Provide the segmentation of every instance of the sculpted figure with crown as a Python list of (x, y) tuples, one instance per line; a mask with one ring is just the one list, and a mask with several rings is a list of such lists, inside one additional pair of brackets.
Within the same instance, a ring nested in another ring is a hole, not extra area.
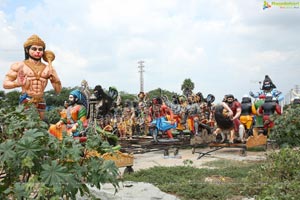
[[(20, 87), (22, 91), (22, 95), (20, 96), (19, 103), (32, 103), (35, 105), (39, 112), (41, 119), (44, 119), (44, 113), (46, 108), (46, 104), (44, 98), (44, 91), (48, 83), (49, 79), (56, 93), (60, 93), (62, 88), (61, 83), (56, 71), (52, 66), (52, 62), (55, 58), (54, 52), (45, 50), (46, 46), (45, 42), (40, 38), (36, 35), (31, 35), (24, 44), (25, 60), (14, 63), (11, 65), (10, 69), (6, 75), (2, 86), (6, 89), (12, 89)], [(42, 59), (47, 62), (47, 64), (43, 63)]]

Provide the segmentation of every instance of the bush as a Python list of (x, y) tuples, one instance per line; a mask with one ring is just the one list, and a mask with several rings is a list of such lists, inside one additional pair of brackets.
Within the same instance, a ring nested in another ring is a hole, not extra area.
[(73, 138), (65, 136), (63, 140), (59, 141), (54, 137), (48, 133), (48, 126), (45, 122), (41, 121), (38, 114), (34, 108), (25, 109), (21, 106), (16, 109), (8, 109), (2, 108), (0, 111), (1, 124), (3, 124), (3, 130), (0, 134), (0, 199), (60, 199), (64, 198), (69, 199), (75, 199), (78, 192), (83, 195), (92, 196), (88, 190), (87, 183), (100, 189), (100, 183), (112, 183), (117, 189), (118, 185), (117, 177), (119, 172), (113, 161), (108, 161), (99, 157), (99, 151), (105, 147), (107, 149), (107, 142), (102, 141), (100, 137), (93, 131), (88, 132), (89, 140), (83, 145)]
[(48, 124), (55, 124), (59, 121), (61, 116), (60, 117), (60, 113), (63, 109), (63, 107), (56, 107), (48, 111), (46, 111), (45, 116)]
[(291, 105), (285, 110), (284, 111), (280, 116), (276, 117), (275, 121), (275, 125), (271, 133), (270, 138), (275, 140), (279, 145), (284, 146), (292, 146), (290, 147), (296, 146), (300, 146), (300, 122), (299, 118), (300, 114), (300, 105)]
[[(282, 148), (279, 153), (274, 152), (270, 154), (267, 158), (266, 163), (257, 168), (250, 171), (249, 174), (245, 180), (245, 185), (244, 192), (251, 196), (257, 195), (257, 199), (295, 199), (299, 199), (300, 183), (300, 174), (299, 170), (300, 166), (300, 154), (299, 150), (294, 150), (290, 148)], [(247, 183), (256, 183), (250, 185)]]

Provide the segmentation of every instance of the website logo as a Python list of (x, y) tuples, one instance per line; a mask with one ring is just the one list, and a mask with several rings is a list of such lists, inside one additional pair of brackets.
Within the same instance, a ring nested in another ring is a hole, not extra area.
[(265, 0), (263, 6), (263, 10), (264, 10), (268, 8), (274, 7), (278, 7), (282, 9), (289, 8), (300, 8), (300, 2), (294, 2), (280, 1), (280, 2), (278, 1), (269, 3), (266, 1)]
[(271, 8), (271, 4), (270, 4), (266, 1), (264, 1), (263, 10), (268, 9), (266, 8)]

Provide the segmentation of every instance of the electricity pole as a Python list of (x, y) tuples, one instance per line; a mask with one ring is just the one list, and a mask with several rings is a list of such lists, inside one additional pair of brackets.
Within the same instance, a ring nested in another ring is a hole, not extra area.
[(144, 64), (143, 66), (144, 60), (143, 62), (142, 60), (138, 62), (139, 66), (138, 65), (139, 71), (138, 71), (140, 74), (140, 92), (144, 92), (144, 83), (143, 72), (145, 72), (143, 68), (144, 68)]

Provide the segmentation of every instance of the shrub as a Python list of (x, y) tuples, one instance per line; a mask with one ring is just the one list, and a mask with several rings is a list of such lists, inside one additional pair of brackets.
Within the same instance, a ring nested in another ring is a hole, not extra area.
[(117, 189), (118, 185), (117, 177), (119, 173), (113, 161), (108, 161), (99, 157), (99, 152), (103, 147), (107, 148), (107, 142), (102, 141), (100, 137), (93, 131), (89, 131), (87, 135), (94, 139), (88, 139), (84, 145), (70, 137), (65, 136), (63, 140), (59, 141), (54, 137), (48, 133), (48, 126), (45, 122), (41, 121), (35, 109), (31, 108), (26, 110), (22, 106), (15, 109), (9, 109), (1, 108), (0, 113), (1, 122), (3, 125), (3, 130), (0, 134), (0, 199), (57, 199), (68, 198), (75, 199), (79, 191), (81, 195), (93, 196), (88, 190), (87, 183), (100, 189), (100, 183), (112, 183)]
[(61, 116), (60, 113), (62, 111), (63, 107), (56, 107), (46, 112), (45, 115), (46, 119), (48, 124), (55, 124), (59, 121)]
[[(257, 168), (250, 171), (245, 181), (245, 185), (244, 192), (252, 196), (257, 195), (257, 199), (298, 199), (299, 195), (300, 185), (300, 157), (299, 150), (294, 150), (290, 148), (282, 148), (279, 153), (274, 152), (270, 154), (267, 158), (266, 163)], [(250, 185), (247, 183), (256, 183)]]
[(273, 128), (270, 136), (272, 140), (273, 139), (277, 141), (275, 142), (282, 146), (299, 146), (300, 144), (300, 122), (299, 118), (300, 114), (300, 105), (291, 105), (279, 116), (275, 118), (275, 124), (274, 128)]

